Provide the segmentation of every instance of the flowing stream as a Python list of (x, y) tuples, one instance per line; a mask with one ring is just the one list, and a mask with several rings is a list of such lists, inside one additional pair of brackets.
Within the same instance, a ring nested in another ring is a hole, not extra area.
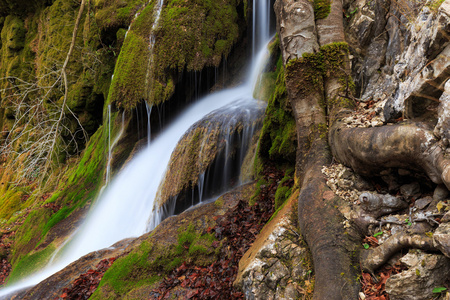
[[(257, 43), (253, 42), (259, 52), (253, 57), (247, 82), (241, 86), (209, 95), (190, 106), (170, 125), (148, 144), (146, 148), (135, 156), (109, 183), (96, 201), (82, 226), (72, 235), (71, 239), (47, 267), (43, 268), (40, 272), (30, 276), (19, 282), (0, 290), (0, 299), (10, 294), (21, 289), (35, 285), (89, 252), (108, 247), (125, 238), (140, 236), (148, 230), (148, 221), (154, 206), (154, 201), (161, 181), (164, 177), (172, 152), (183, 135), (193, 124), (212, 112), (228, 105), (238, 105), (236, 100), (254, 101), (254, 105), (258, 105), (258, 101), (254, 100), (252, 95), (267, 56), (266, 43), (270, 40), (268, 28), (260, 31)], [(258, 26), (268, 26), (268, 0), (259, 1), (257, 16), (263, 19), (258, 19)], [(114, 145), (116, 141), (108, 142), (110, 147)], [(111, 114), (109, 108), (107, 114)], [(158, 224), (152, 224), (152, 228)], [(157, 12), (159, 17), (160, 8)]]

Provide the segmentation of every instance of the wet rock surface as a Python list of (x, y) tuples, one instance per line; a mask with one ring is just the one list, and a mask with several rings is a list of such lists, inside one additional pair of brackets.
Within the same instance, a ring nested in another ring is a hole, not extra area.
[[(199, 206), (193, 209), (167, 219), (153, 231), (135, 239), (128, 239), (117, 243), (110, 248), (96, 251), (88, 254), (68, 266), (30, 289), (22, 291), (15, 295), (11, 295), (12, 299), (86, 299), (96, 288), (103, 274), (109, 267), (116, 258), (126, 255), (138, 247), (145, 241), (156, 241), (161, 245), (169, 245), (177, 242), (178, 230), (181, 227), (193, 222), (200, 225), (206, 231), (209, 226), (213, 226), (214, 222), (213, 218), (221, 216), (230, 210), (235, 209), (241, 199), (248, 196), (249, 191), (253, 191), (253, 185), (248, 185), (236, 189), (222, 197), (220, 204), (211, 203)], [(103, 289), (107, 290), (107, 286)]]
[[(243, 105), (232, 104), (210, 114), (192, 126), (179, 142), (173, 153), (164, 179), (157, 196), (158, 206), (161, 210), (165, 206), (171, 207), (169, 214), (178, 213), (186, 208), (228, 188), (224, 183), (231, 182), (238, 183), (240, 168), (251, 146), (252, 138), (258, 131), (262, 125), (262, 121), (266, 105), (265, 102), (250, 99), (238, 101)], [(209, 190), (209, 195), (203, 192)]]

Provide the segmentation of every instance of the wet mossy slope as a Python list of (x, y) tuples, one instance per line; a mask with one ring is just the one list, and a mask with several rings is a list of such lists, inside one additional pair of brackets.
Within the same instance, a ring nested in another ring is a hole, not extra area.
[(126, 109), (133, 109), (142, 99), (154, 104), (158, 104), (167, 100), (172, 96), (183, 72), (200, 71), (206, 67), (219, 67), (223, 59), (227, 57), (237, 41), (245, 25), (244, 2), (239, 0), (195, 0), (191, 1), (165, 0), (156, 27), (152, 26), (157, 16), (157, 8), (156, 1), (151, 1), (134, 20), (126, 36), (122, 50), (119, 56), (108, 100)]

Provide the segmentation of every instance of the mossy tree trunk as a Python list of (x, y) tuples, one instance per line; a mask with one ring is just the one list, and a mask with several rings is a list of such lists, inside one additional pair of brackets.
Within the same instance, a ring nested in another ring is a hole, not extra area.
[[(342, 216), (337, 209), (339, 199), (326, 185), (326, 181), (321, 172), (322, 167), (330, 163), (332, 154), (337, 160), (363, 174), (370, 175), (390, 167), (402, 167), (424, 171), (436, 183), (443, 183), (450, 187), (450, 163), (432, 133), (432, 129), (423, 124), (413, 124), (368, 128), (347, 128), (342, 119), (352, 114), (352, 81), (350, 75), (348, 57), (348, 47), (345, 42), (342, 12), (342, 0), (327, 1), (314, 1), (316, 7), (309, 1), (277, 0), (275, 4), (277, 19), (277, 29), (280, 36), (281, 48), (286, 69), (286, 86), (296, 121), (298, 148), (296, 167), (296, 175), (301, 187), (299, 199), (299, 222), (302, 233), (312, 253), (316, 280), (314, 295), (314, 299), (357, 299), (359, 288), (357, 276), (360, 271), (357, 255), (360, 237), (355, 229), (345, 229), (342, 224)], [(320, 15), (316, 5), (321, 2)]]
[[(335, 27), (332, 32), (326, 32), (323, 40), (317, 39), (317, 32), (321, 33), (321, 28), (329, 28), (325, 18), (319, 25), (315, 20), (313, 4), (309, 1), (278, 0), (275, 4), (279, 21), (278, 25), (284, 61), (286, 65), (286, 85), (296, 121), (298, 145), (296, 172), (301, 188), (299, 199), (299, 222), (302, 233), (312, 253), (316, 280), (315, 285), (314, 299), (356, 299), (359, 288), (357, 278), (358, 268), (354, 268), (355, 247), (358, 237), (353, 231), (345, 230), (342, 225), (342, 217), (336, 207), (339, 198), (335, 196), (327, 186), (326, 181), (321, 172), (322, 167), (330, 163), (331, 155), (326, 141), (327, 111), (325, 99), (335, 99), (340, 90), (340, 77), (345, 68), (344, 47), (338, 43), (343, 41), (343, 24), (335, 25), (339, 16), (329, 14), (330, 21)], [(301, 23), (302, 30), (288, 30), (287, 25)], [(334, 10), (339, 9), (339, 5), (333, 5)], [(295, 47), (301, 44), (301, 49)], [(332, 70), (328, 65), (334, 65)], [(336, 43), (331, 46), (327, 43)]]

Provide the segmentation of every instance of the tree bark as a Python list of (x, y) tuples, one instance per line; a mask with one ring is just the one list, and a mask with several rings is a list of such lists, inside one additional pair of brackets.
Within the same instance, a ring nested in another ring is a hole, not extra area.
[[(323, 74), (317, 69), (315, 54), (319, 51), (312, 3), (309, 1), (277, 0), (274, 6), (278, 17), (278, 26), (284, 62), (286, 66), (286, 86), (296, 122), (298, 145), (296, 168), (296, 176), (300, 183), (301, 190), (298, 202), (298, 209), (300, 230), (311, 251), (314, 263), (315, 281), (314, 299), (356, 299), (359, 291), (359, 284), (356, 279), (359, 268), (357, 261), (357, 246), (359, 238), (353, 229), (345, 230), (342, 224), (343, 219), (337, 208), (338, 197), (333, 194), (326, 184), (326, 180), (321, 171), (324, 165), (330, 164), (331, 156), (326, 140), (324, 131), (327, 122), (324, 104), (324, 81)], [(336, 87), (338, 80), (329, 83), (329, 90), (337, 91)], [(304, 57), (309, 55), (310, 59)]]
[(434, 136), (431, 130), (426, 128), (422, 123), (409, 123), (371, 128), (347, 128), (343, 122), (338, 120), (330, 130), (329, 139), (333, 155), (342, 163), (350, 167), (355, 171), (363, 175), (370, 176), (379, 175), (379, 173), (387, 168), (405, 168), (424, 172), (436, 184), (444, 183), (450, 190), (450, 159), (445, 157), (445, 153)]

